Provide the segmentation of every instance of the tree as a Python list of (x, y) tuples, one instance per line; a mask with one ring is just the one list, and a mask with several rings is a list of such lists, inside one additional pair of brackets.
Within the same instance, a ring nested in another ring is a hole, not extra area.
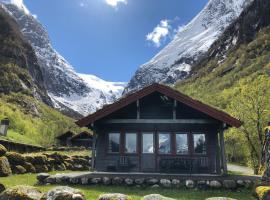
[(264, 141), (264, 128), (269, 120), (270, 118), (270, 80), (268, 76), (262, 75), (254, 79), (249, 78), (244, 81), (240, 81), (239, 86), (235, 88), (234, 94), (237, 95), (232, 100), (229, 106), (229, 109), (232, 114), (241, 120), (243, 124), (239, 130), (243, 135), (247, 143), (251, 165), (254, 170), (254, 174), (258, 174), (259, 170), (261, 157), (262, 153), (262, 148)]

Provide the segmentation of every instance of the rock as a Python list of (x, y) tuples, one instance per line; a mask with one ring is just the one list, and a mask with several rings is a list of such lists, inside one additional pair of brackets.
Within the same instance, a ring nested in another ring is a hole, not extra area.
[(78, 184), (80, 180), (77, 178), (70, 178), (69, 181), (71, 184)]
[(143, 178), (137, 178), (139, 179), (135, 179), (135, 183), (138, 185), (142, 185), (145, 181), (145, 179)]
[(233, 180), (224, 180), (223, 183), (223, 187), (226, 189), (236, 189), (237, 187), (237, 185), (235, 181)]
[(56, 178), (54, 176), (50, 176), (48, 177), (43, 181), (46, 183), (52, 184), (56, 183)]
[(207, 183), (205, 182), (207, 181), (200, 180), (202, 181), (198, 181), (197, 184), (197, 188), (200, 189), (207, 189), (208, 187)]
[(10, 188), (5, 190), (5, 191), (0, 194), (0, 200), (40, 200), (40, 199), (42, 196), (43, 195), (41, 191), (36, 188), (28, 186), (17, 186)]
[(61, 164), (55, 165), (54, 164), (54, 169), (58, 171), (65, 171), (66, 170), (66, 166), (62, 163)]
[(46, 172), (50, 171), (49, 170), (47, 166), (45, 165), (34, 165), (35, 168), (37, 173)]
[(245, 184), (245, 188), (251, 188), (253, 183), (252, 182), (251, 180), (246, 180), (244, 182)]
[(144, 200), (176, 200), (171, 198), (170, 198), (162, 196), (163, 195), (157, 194), (152, 194), (145, 196), (141, 199)]
[(180, 186), (180, 180), (176, 179), (173, 179), (171, 182), (173, 187), (179, 188)]
[(60, 187), (56, 187), (50, 190), (45, 194), (44, 194), (40, 200), (86, 200), (85, 196), (84, 195), (81, 191), (70, 187), (64, 186), (58, 186)]
[(12, 170), (14, 174), (25, 174), (27, 171), (24, 167), (20, 165), (17, 165), (13, 167)]
[(222, 186), (220, 182), (216, 180), (213, 180), (212, 182), (211, 180), (209, 184), (210, 188), (215, 189), (220, 189)]
[(111, 179), (107, 177), (103, 177), (102, 179), (102, 183), (105, 185), (110, 185), (111, 183)]
[(126, 178), (124, 181), (126, 185), (131, 186), (134, 184), (134, 180), (129, 178)]
[(195, 182), (192, 180), (186, 180), (185, 186), (187, 187), (185, 188), (191, 189), (195, 187)]
[(156, 188), (160, 188), (161, 187), (157, 184), (153, 185), (152, 184), (151, 188), (156, 189)]
[(81, 181), (82, 185), (87, 185), (89, 182), (89, 178), (88, 177), (85, 177), (81, 178)]
[(90, 184), (97, 184), (101, 183), (102, 179), (100, 178), (92, 178), (90, 182), (92, 183)]
[(25, 162), (23, 166), (26, 170), (28, 174), (29, 173), (36, 173), (36, 169), (35, 169), (34, 165), (30, 164), (32, 163), (26, 162)]
[(6, 153), (6, 157), (7, 157), (10, 164), (13, 165), (23, 165), (26, 161), (26, 159), (21, 154), (14, 152), (8, 152)]
[(242, 180), (237, 180), (236, 183), (239, 187), (245, 187), (245, 182)]
[(44, 183), (45, 182), (45, 178), (46, 180), (49, 176), (50, 178), (50, 174), (46, 173), (39, 173), (36, 178), (37, 178), (37, 179), (40, 183)]
[(99, 196), (98, 200), (132, 200), (132, 198), (126, 195), (118, 193), (113, 193), (109, 194), (104, 194)]
[(7, 150), (4, 146), (0, 144), (0, 157), (4, 156), (7, 152)]
[(237, 200), (235, 199), (234, 199), (226, 197), (212, 197), (210, 198), (205, 199), (208, 200)]
[(34, 164), (47, 164), (48, 159), (46, 155), (35, 155), (37, 156), (33, 156), (33, 159), (31, 163)]
[(119, 177), (116, 177), (112, 179), (112, 184), (115, 185), (121, 185), (123, 183), (123, 179)]
[(151, 179), (146, 180), (147, 185), (154, 185), (160, 182), (158, 181), (160, 180), (153, 178), (149, 178)]
[(0, 193), (3, 193), (1, 192), (5, 191), (6, 187), (2, 184), (0, 182)]
[(11, 168), (9, 162), (7, 158), (3, 156), (4, 157), (0, 157), (0, 177), (4, 177), (8, 176), (12, 174)]
[(171, 187), (171, 181), (167, 179), (161, 179), (160, 181), (160, 185), (163, 187), (167, 188)]

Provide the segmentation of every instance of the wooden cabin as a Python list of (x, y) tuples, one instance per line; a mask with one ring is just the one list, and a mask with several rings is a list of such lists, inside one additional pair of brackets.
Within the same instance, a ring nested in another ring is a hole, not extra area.
[(92, 146), (92, 142), (93, 138), (92, 134), (86, 131), (84, 131), (80, 133), (75, 135), (74, 136), (70, 138), (70, 145), (76, 147), (84, 147), (89, 149), (90, 148), (91, 150)]
[(75, 134), (75, 133), (71, 131), (68, 131), (56, 137), (57, 143), (61, 146), (70, 146), (71, 144), (70, 145), (70, 140)]
[(241, 122), (225, 113), (191, 98), (169, 87), (158, 84), (154, 84), (139, 91), (124, 97), (118, 101), (101, 109), (94, 113), (76, 122), (76, 124), (82, 127), (87, 127), (93, 131), (92, 164), (92, 168), (97, 171), (134, 172), (156, 172), (186, 174), (219, 174), (227, 172), (224, 142), (224, 131), (230, 127), (241, 127)]

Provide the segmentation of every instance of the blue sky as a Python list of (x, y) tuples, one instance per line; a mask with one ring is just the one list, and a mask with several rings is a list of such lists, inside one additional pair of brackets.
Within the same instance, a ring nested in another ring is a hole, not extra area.
[(148, 61), (166, 45), (172, 38), (178, 27), (187, 23), (204, 7), (208, 0), (25, 0), (24, 3), (33, 14), (37, 15), (39, 21), (45, 26), (49, 33), (52, 43), (56, 50), (72, 64), (77, 72), (82, 73), (94, 74), (106, 80), (113, 81), (128, 81), (140, 65)]

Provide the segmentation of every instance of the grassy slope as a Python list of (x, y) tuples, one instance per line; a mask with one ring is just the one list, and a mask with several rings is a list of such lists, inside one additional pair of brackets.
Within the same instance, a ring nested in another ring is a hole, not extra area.
[[(231, 197), (240, 200), (255, 200), (250, 190), (245, 190), (245, 189), (238, 191), (233, 191), (235, 192), (230, 191), (220, 190), (206, 190), (208, 191), (200, 190), (173, 189), (149, 189), (130, 187), (124, 187), (102, 186), (71, 186), (82, 190), (88, 200), (93, 200), (97, 199), (100, 194), (109, 193), (123, 193), (132, 196), (135, 200), (139, 200), (145, 195), (156, 193), (158, 193), (168, 197), (174, 198), (178, 200), (204, 200), (209, 197), (218, 196), (222, 196)], [(2, 183), (9, 187), (17, 185), (25, 185), (25, 184), (34, 186), (36, 182), (36, 174), (26, 175), (17, 175), (5, 178), (1, 178)], [(41, 191), (45, 192), (56, 186), (37, 186)]]
[(79, 131), (79, 128), (74, 124), (74, 120), (70, 118), (65, 116), (59, 112), (40, 102), (29, 96), (19, 93), (12, 93), (8, 95), (0, 95), (0, 119), (8, 117), (11, 121), (10, 129), (8, 133), (8, 138), (15, 141), (33, 144), (45, 146), (51, 145), (54, 141), (54, 137), (68, 129)]
[[(240, 82), (246, 85), (252, 85), (255, 80), (261, 80), (257, 78), (262, 75), (269, 78), (270, 74), (270, 27), (268, 27), (259, 32), (256, 37), (252, 42), (246, 44), (242, 44), (239, 48), (229, 53), (223, 63), (219, 64), (217, 59), (213, 58), (208, 62), (203, 64), (203, 66), (199, 66), (196, 76), (175, 84), (177, 89), (201, 101), (225, 111), (230, 112), (229, 107), (231, 100), (237, 95), (236, 88), (241, 87)], [(239, 136), (239, 134), (235, 134), (231, 129), (230, 134), (227, 134), (227, 151), (230, 153), (237, 148), (236, 154), (240, 157), (246, 157), (245, 152), (247, 147), (244, 142), (243, 137)]]

